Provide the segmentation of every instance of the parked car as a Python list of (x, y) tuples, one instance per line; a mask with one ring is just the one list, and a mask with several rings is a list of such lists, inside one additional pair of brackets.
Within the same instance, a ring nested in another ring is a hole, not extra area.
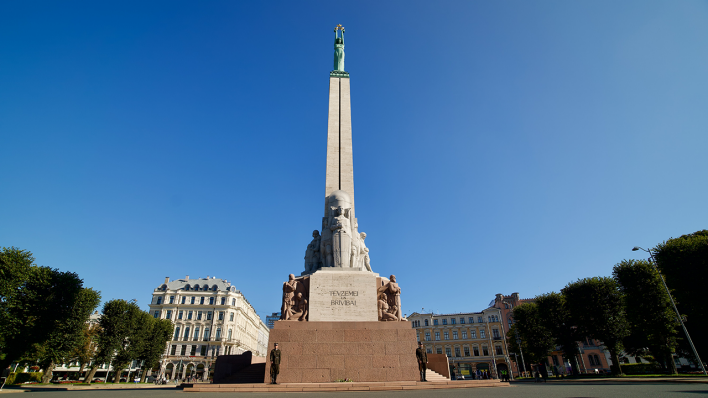
[(147, 376), (146, 378), (146, 382), (153, 383), (156, 379), (156, 377), (152, 376)]

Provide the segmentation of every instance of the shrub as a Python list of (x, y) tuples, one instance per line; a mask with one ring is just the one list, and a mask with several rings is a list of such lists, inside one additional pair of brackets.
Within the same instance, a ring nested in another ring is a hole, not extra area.
[(7, 379), (6, 384), (22, 384), (26, 382), (41, 382), (42, 377), (44, 372), (17, 373), (12, 372)]
[(623, 373), (627, 375), (654, 374), (664, 372), (661, 368), (658, 363), (636, 363), (634, 364), (622, 364), (621, 368)]

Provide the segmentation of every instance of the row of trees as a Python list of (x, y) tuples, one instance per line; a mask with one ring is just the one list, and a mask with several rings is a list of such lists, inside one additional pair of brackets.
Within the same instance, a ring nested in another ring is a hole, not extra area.
[[(705, 330), (707, 307), (705, 298), (701, 296), (701, 289), (708, 280), (708, 231), (704, 230), (664, 242), (653, 249), (661, 275), (648, 260), (625, 260), (614, 266), (612, 277), (598, 277), (582, 279), (568, 284), (558, 293), (554, 292), (537, 296), (534, 301), (517, 306), (513, 311), (514, 323), (508, 334), (510, 349), (518, 353), (520, 348), (531, 363), (545, 362), (548, 355), (558, 347), (570, 362), (574, 375), (579, 372), (577, 358), (579, 341), (589, 338), (601, 340), (609, 352), (613, 363), (612, 371), (616, 374), (621, 373), (619, 355), (621, 351), (657, 362), (668, 372), (676, 374), (676, 366), (671, 354), (678, 349), (683, 356), (694, 357), (679, 331), (679, 323), (661, 279), (663, 275), (686, 319), (691, 320), (689, 327), (696, 331)], [(704, 340), (695, 341), (700, 356), (708, 347)]]
[(82, 372), (84, 367), (91, 362), (95, 363), (85, 380), (90, 381), (100, 364), (113, 362), (118, 377), (114, 377), (118, 382), (121, 370), (133, 360), (144, 361), (145, 369), (156, 366), (172, 333), (172, 323), (168, 320), (155, 319), (139, 309), (136, 303), (123, 300), (112, 300), (105, 304), (98, 324), (90, 324), (88, 319), (101, 302), (100, 293), (84, 286), (77, 274), (35, 265), (32, 252), (12, 247), (0, 250), (0, 336), (0, 369), (5, 369), (15, 362), (34, 363), (44, 370), (43, 382), (49, 382), (55, 365), (70, 362), (80, 362)]

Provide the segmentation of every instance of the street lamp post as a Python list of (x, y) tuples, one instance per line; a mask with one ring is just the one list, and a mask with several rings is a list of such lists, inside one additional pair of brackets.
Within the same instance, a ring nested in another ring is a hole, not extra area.
[(642, 250), (650, 254), (652, 264), (655, 269), (659, 275), (662, 282), (669, 297), (678, 319), (680, 323), (692, 349), (698, 363), (702, 370), (704, 375), (708, 375), (706, 371), (705, 367), (698, 354), (683, 321), (682, 317), (677, 308), (674, 301), (672, 296), (666, 284), (663, 276), (660, 272), (656, 263), (656, 261), (651, 250), (647, 250), (637, 246), (635, 246), (632, 251)]

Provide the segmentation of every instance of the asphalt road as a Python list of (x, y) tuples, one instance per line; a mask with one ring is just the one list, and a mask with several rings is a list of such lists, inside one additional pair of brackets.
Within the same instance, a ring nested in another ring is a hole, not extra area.
[(65, 398), (72, 397), (125, 398), (129, 397), (160, 398), (172, 397), (195, 398), (224, 398), (232, 396), (260, 398), (294, 396), (308, 396), (352, 398), (400, 398), (404, 397), (423, 398), (432, 396), (456, 398), (479, 397), (505, 398), (510, 397), (537, 398), (587, 398), (591, 397), (650, 398), (681, 397), (685, 398), (700, 397), (708, 397), (708, 384), (658, 383), (640, 382), (626, 383), (608, 382), (581, 383), (575, 382), (568, 383), (558, 382), (544, 384), (526, 383), (515, 384), (511, 387), (499, 388), (479, 388), (467, 389), (366, 392), (308, 393), (185, 393), (180, 390), (170, 389), (87, 391), (59, 391), (27, 392), (19, 394), (8, 394), (7, 397), (38, 398)]

